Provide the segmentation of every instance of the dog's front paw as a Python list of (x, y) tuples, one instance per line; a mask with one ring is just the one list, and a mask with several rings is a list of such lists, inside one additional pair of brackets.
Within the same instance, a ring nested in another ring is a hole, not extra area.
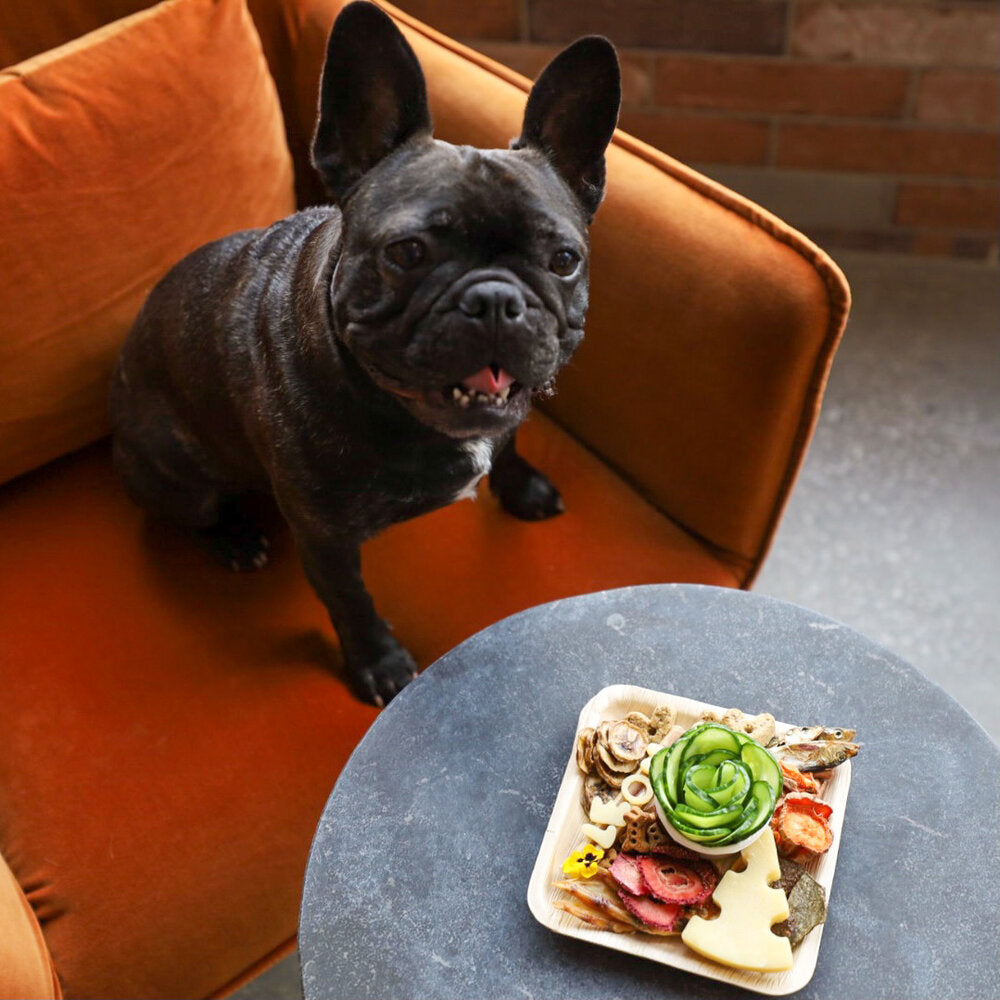
[(490, 489), (497, 497), (503, 509), (521, 520), (535, 521), (549, 518), (565, 512), (565, 506), (560, 493), (548, 478), (519, 456), (515, 456), (500, 469), (495, 470), (490, 479)]
[(388, 704), (398, 692), (417, 676), (417, 666), (409, 652), (401, 646), (397, 644), (386, 650), (375, 659), (365, 659), (351, 658), (347, 665), (352, 684), (358, 696), (363, 700), (381, 708)]

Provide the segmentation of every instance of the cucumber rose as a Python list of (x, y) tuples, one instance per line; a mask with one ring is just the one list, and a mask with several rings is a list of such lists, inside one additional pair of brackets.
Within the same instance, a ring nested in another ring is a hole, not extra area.
[(657, 753), (651, 761), (649, 774), (661, 820), (685, 839), (706, 848), (723, 848), (743, 843), (764, 828), (770, 819), (782, 790), (782, 776), (778, 764), (769, 752), (746, 735), (719, 724), (707, 722), (688, 730), (672, 746)]

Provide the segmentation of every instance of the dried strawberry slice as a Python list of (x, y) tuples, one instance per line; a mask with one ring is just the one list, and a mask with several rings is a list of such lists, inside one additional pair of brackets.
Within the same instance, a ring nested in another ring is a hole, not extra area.
[(643, 878), (639, 863), (641, 858), (637, 855), (626, 852), (621, 852), (616, 857), (609, 870), (616, 883), (627, 892), (637, 897), (648, 895), (649, 891)]
[(719, 879), (715, 870), (709, 862), (657, 857), (643, 857), (639, 864), (642, 876), (650, 892), (656, 899), (668, 904), (691, 905), (703, 902), (711, 896)]
[(650, 929), (664, 933), (673, 933), (680, 929), (678, 925), (682, 918), (686, 916), (684, 907), (680, 905), (664, 903), (648, 897), (635, 896), (623, 890), (619, 890), (619, 896), (625, 908), (644, 925)]

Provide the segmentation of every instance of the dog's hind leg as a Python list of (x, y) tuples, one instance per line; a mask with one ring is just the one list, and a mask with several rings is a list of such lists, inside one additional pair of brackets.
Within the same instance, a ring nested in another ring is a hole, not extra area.
[(156, 517), (192, 531), (195, 537), (216, 559), (235, 571), (261, 568), (267, 563), (268, 539), (244, 510), (239, 495), (206, 474), (175, 432), (159, 432), (155, 445), (137, 444), (125, 433), (119, 432), (113, 440), (113, 462), (126, 491), (135, 502)]

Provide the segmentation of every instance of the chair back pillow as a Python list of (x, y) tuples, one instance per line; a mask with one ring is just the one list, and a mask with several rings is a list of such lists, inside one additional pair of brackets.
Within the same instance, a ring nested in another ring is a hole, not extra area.
[(169, 0), (0, 72), (0, 483), (94, 440), (107, 433), (107, 386), (119, 347), (147, 293), (168, 268), (197, 246), (237, 230), (262, 226), (294, 211), (293, 176), (277, 94), (244, 0)]

